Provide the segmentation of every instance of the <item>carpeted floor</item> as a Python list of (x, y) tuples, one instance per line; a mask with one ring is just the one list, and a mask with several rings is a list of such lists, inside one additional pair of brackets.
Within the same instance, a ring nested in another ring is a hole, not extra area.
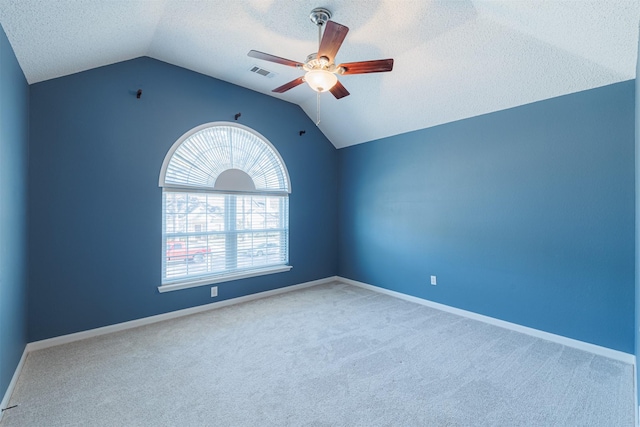
[(634, 426), (633, 369), (631, 365), (348, 285), (337, 283), (323, 285), (30, 353), (9, 404), (18, 406), (7, 411), (0, 426), (460, 426)]

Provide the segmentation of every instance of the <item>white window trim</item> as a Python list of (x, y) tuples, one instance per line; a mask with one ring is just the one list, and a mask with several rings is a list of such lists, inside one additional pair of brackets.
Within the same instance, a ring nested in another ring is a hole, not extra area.
[[(233, 122), (221, 122), (209, 122), (196, 127), (183, 134), (171, 147), (166, 155), (161, 168), (159, 180), (159, 185), (165, 191), (208, 192), (217, 193), (216, 189), (203, 189), (200, 187), (194, 187), (166, 184), (165, 179), (166, 171), (173, 155), (183, 142), (196, 133), (203, 129), (215, 126), (228, 126), (240, 128), (255, 135), (264, 142), (268, 144), (278, 158), (283, 169), (287, 186), (287, 191), (267, 191), (241, 192), (244, 194), (261, 194), (266, 195), (291, 194), (291, 182), (286, 164), (278, 151), (268, 139), (258, 132), (246, 126)], [(289, 271), (294, 267), (290, 264), (270, 266), (263, 268), (216, 276), (212, 276), (179, 280), (173, 282), (161, 284), (157, 289), (160, 293), (189, 288), (209, 285)], [(227, 191), (223, 191), (220, 193), (234, 193)]]
[(214, 284), (253, 277), (284, 272), (291, 270), (294, 267), (290, 265), (280, 265), (276, 266), (242, 272), (234, 274), (229, 274), (219, 277), (210, 277), (197, 280), (193, 280), (182, 282), (171, 283), (158, 286), (158, 291), (161, 293), (177, 290)]

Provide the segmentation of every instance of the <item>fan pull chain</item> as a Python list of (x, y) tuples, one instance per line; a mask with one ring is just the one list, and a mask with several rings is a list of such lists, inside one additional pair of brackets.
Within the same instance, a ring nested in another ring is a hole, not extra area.
[(317, 92), (317, 117), (316, 126), (319, 126), (320, 120), (320, 92)]

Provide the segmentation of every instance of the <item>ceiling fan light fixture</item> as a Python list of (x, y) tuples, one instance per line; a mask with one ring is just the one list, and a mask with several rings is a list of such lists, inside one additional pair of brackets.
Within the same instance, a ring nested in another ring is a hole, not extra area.
[(305, 80), (312, 89), (317, 92), (324, 92), (328, 91), (337, 83), (338, 79), (335, 74), (325, 70), (310, 70), (305, 75)]

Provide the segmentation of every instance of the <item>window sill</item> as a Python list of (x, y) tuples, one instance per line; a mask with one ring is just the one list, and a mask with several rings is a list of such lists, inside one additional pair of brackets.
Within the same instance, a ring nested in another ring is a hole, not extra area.
[(177, 290), (214, 284), (236, 280), (253, 277), (284, 272), (289, 271), (293, 267), (286, 265), (277, 266), (254, 270), (237, 273), (223, 276), (204, 278), (196, 280), (181, 282), (164, 284), (158, 287), (158, 291), (161, 293)]

